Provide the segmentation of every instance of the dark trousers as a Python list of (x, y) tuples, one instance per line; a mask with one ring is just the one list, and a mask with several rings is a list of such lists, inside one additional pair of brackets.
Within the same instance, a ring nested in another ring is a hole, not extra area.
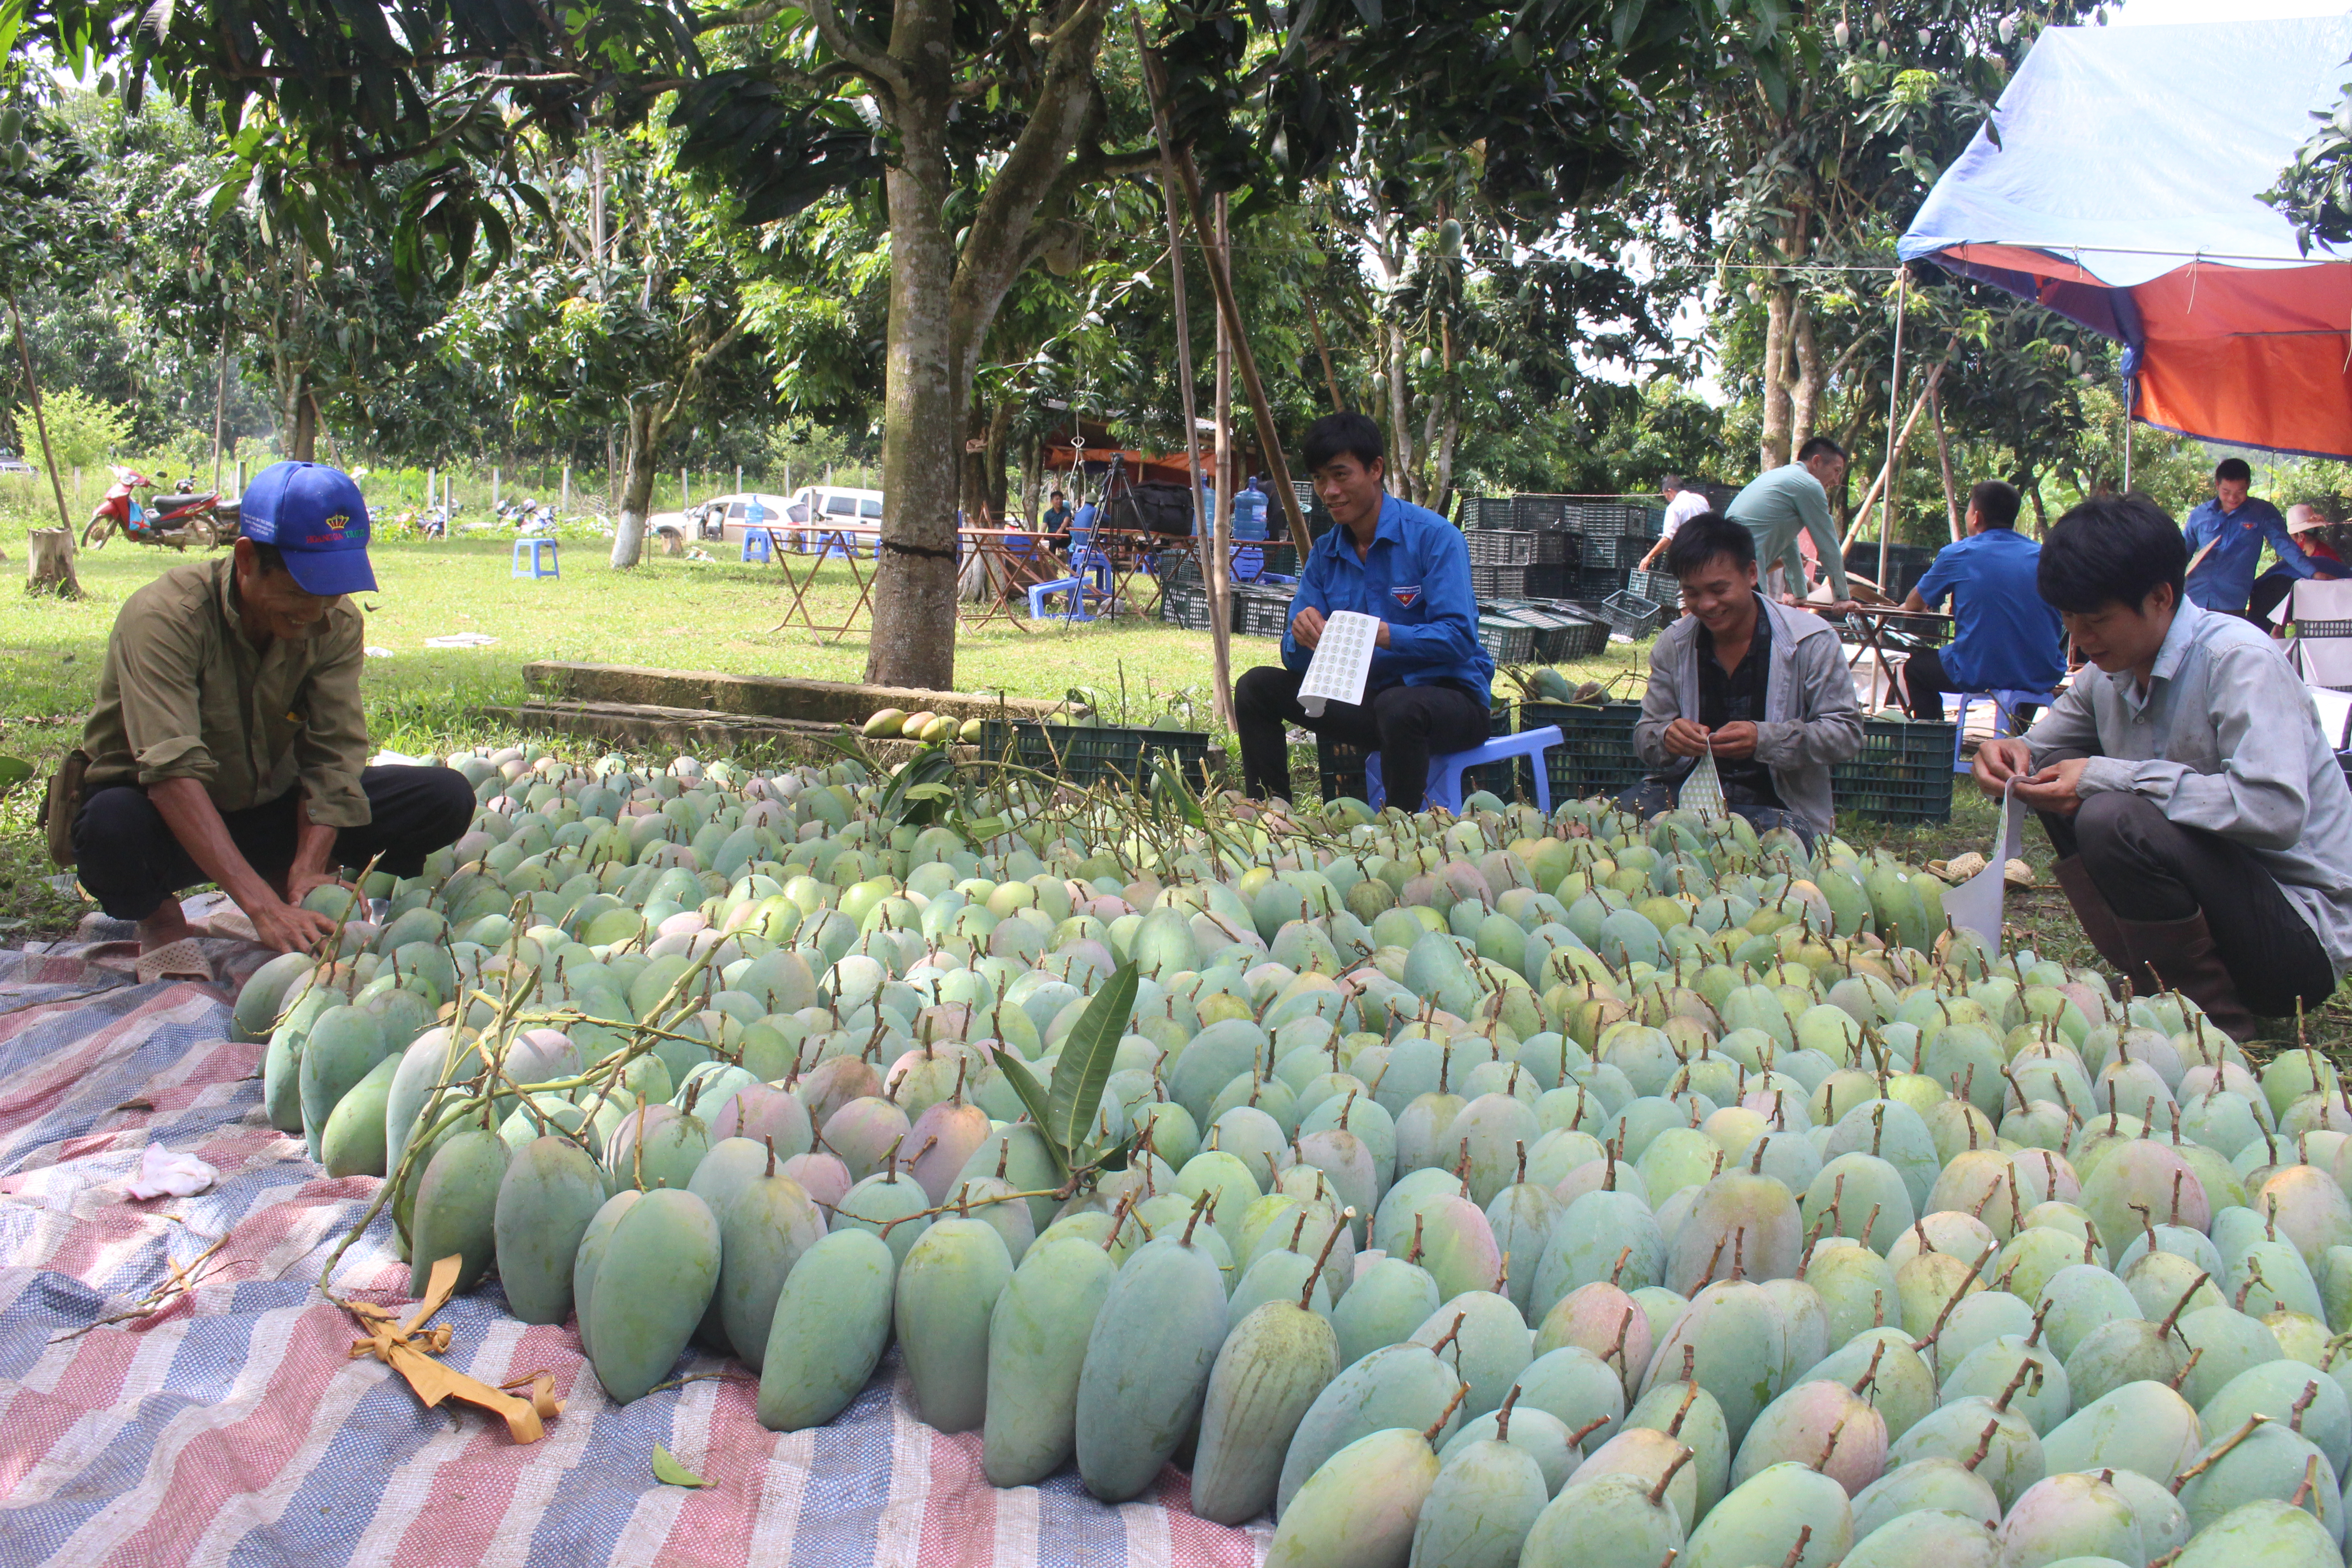
[[(1612, 802), (1614, 808), (1647, 819), (1676, 807), (1682, 781), (1661, 777), (1652, 777), (1617, 795)], [(1753, 803), (1726, 801), (1726, 809), (1747, 819), (1759, 834), (1782, 826), (1796, 834), (1810, 853), (1814, 842), (1813, 829), (1801, 818), (1782, 807)]]
[(1263, 666), (1245, 672), (1234, 684), (1235, 724), (1244, 769), (1245, 792), (1253, 798), (1292, 798), (1285, 725), (1297, 725), (1335, 742), (1381, 752), (1386, 804), (1410, 811), (1421, 809), (1431, 755), (1473, 749), (1490, 738), (1487, 705), (1459, 687), (1433, 685), (1387, 687), (1361, 705), (1330, 703), (1319, 719), (1307, 716), (1297, 699), (1305, 672)]
[(2267, 573), (2256, 579), (2252, 589), (2246, 615), (2248, 619), (2267, 634), (2274, 632), (2269, 616), (2289, 595), (2296, 579), (2285, 572), (2274, 575)]
[[(1905, 710), (1914, 720), (1941, 721), (1946, 718), (1944, 700), (1947, 695), (1965, 689), (1952, 680), (1943, 665), (1937, 648), (1924, 648), (1908, 655), (1903, 667)], [(2036, 704), (2019, 704), (2014, 711), (2012, 729), (2020, 734), (2040, 710)]]
[[(86, 796), (74, 825), (77, 878), (110, 917), (138, 921), (154, 914), (170, 895), (209, 880), (179, 843), (142, 788), (126, 785), (100, 789)], [(473, 789), (460, 773), (443, 767), (385, 766), (363, 768), (360, 781), (371, 808), (371, 823), (338, 832), (331, 863), (352, 869), (381, 855), (377, 868), (397, 876), (416, 876), (427, 854), (455, 842), (467, 829), (477, 804)], [(269, 803), (221, 816), (231, 837), (250, 866), (266, 880), (281, 887), (297, 848), (299, 788)]]
[(2145, 797), (2113, 791), (2089, 795), (2072, 818), (2040, 815), (2058, 858), (2077, 857), (2117, 918), (2130, 923), (2170, 922), (2203, 913), (2216, 948), (2249, 1011), (2270, 1018), (2293, 1015), (2297, 999), (2315, 1010), (2336, 990), (2332, 965), (2315, 931), (2250, 849), (2219, 835), (2177, 825)]

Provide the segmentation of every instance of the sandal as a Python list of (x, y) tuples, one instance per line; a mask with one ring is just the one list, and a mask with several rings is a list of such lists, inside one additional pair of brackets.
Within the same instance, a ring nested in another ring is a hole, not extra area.
[(188, 980), (208, 983), (213, 979), (212, 967), (197, 940), (186, 938), (171, 942), (151, 952), (141, 953), (135, 964), (135, 973), (140, 984), (150, 984), (162, 980)]

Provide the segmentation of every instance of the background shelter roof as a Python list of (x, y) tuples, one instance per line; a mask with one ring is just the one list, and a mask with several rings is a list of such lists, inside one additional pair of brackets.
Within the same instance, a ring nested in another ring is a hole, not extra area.
[(2313, 113), (2334, 113), (2352, 74), (2352, 16), (2168, 26), (2050, 28), (2034, 43), (1987, 124), (1936, 184), (1897, 251), (2000, 287), (2126, 344), (2135, 416), (2153, 425), (2211, 439), (2277, 450), (2352, 457), (2352, 259), (2301, 249), (2287, 217), (2261, 200), (2315, 129)]

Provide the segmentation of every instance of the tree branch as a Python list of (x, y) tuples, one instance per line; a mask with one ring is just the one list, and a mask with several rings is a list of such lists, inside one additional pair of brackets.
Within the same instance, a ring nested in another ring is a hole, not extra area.
[(855, 34), (831, 0), (804, 0), (805, 8), (828, 46), (838, 55), (897, 98), (904, 98), (908, 90), (908, 78), (898, 60)]

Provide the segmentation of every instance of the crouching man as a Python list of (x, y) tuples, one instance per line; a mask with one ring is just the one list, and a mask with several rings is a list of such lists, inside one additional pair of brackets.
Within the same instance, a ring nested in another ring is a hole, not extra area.
[[(1254, 668), (1236, 680), (1234, 709), (1247, 795), (1257, 799), (1291, 796), (1286, 723), (1381, 753), (1386, 805), (1421, 810), (1431, 756), (1478, 747), (1487, 740), (1493, 660), (1479, 642), (1466, 544), (1459, 530), (1434, 513), (1386, 492), (1383, 446), (1379, 426), (1360, 414), (1335, 414), (1318, 420), (1307, 431), (1303, 450), (1317, 492), (1337, 524), (1313, 543), (1289, 608), (1289, 628), (1282, 641), (1283, 666)], [(1381, 623), (1361, 704), (1331, 703), (1318, 718), (1307, 715), (1297, 696), (1328, 613), (1365, 613)]]
[(215, 882), (248, 917), (260, 942), (285, 952), (308, 949), (332, 931), (334, 921), (299, 906), (306, 893), (380, 856), (379, 869), (413, 877), (429, 854), (465, 832), (476, 802), (465, 777), (445, 767), (370, 767), (360, 690), (365, 620), (346, 595), (376, 588), (366, 550), (369, 520), (356, 484), (338, 468), (284, 461), (265, 469), (244, 493), (241, 532), (230, 556), (175, 566), (129, 597), (117, 617), (84, 742), (52, 784), (48, 826), (52, 851), (110, 916), (139, 922), (142, 974), (207, 973), (197, 952), (173, 945), (194, 934), (175, 894), (200, 882)]
[(2048, 534), (2037, 571), (2040, 595), (2058, 610), (2088, 666), (2021, 739), (1991, 740), (1978, 752), (1974, 778), (1995, 799), (2009, 784), (2039, 815), (2058, 858), (2056, 876), (2094, 945), (2137, 988), (2179, 990), (2237, 1040), (2253, 1037), (2256, 1015), (2280, 1018), (2326, 1001), (2352, 957), (2352, 796), (2302, 683), (2265, 635), (2235, 615), (2204, 608), (2183, 595), (2189, 550), (2168, 517), (2144, 496), (2097, 498), (2070, 510)]
[(1618, 806), (1649, 816), (1675, 806), (1699, 758), (1713, 755), (1726, 806), (1764, 831), (1786, 826), (1808, 845), (1834, 826), (1831, 766), (1859, 752), (1864, 740), (1863, 722), (1838, 637), (1830, 624), (1805, 611), (1761, 596), (1754, 540), (1749, 529), (1717, 513), (1706, 511), (1684, 523), (1665, 554), (1666, 569), (1679, 580), (1684, 614), (1660, 635), (1654, 647), (1643, 710), (1634, 730), (1634, 751), (1655, 773), (1617, 800)]

